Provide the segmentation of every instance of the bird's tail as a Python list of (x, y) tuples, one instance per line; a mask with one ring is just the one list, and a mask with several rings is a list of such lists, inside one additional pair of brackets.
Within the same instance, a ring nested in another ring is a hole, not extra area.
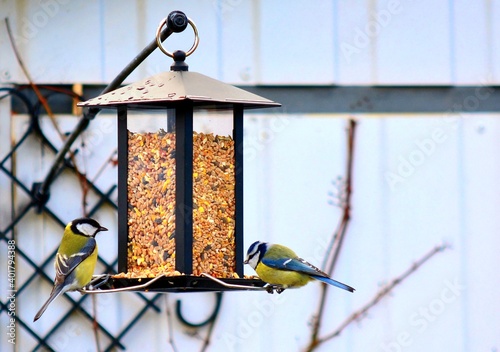
[(354, 292), (356, 290), (355, 289), (347, 285), (332, 279), (327, 277), (319, 276), (312, 276), (316, 279), (326, 283), (342, 289), (346, 290), (350, 292)]
[(48, 299), (41, 308), (38, 312), (34, 318), (34, 322), (38, 320), (42, 315), (45, 311), (51, 302), (61, 294), (65, 291), (62, 290), (64, 286), (62, 285), (55, 285)]

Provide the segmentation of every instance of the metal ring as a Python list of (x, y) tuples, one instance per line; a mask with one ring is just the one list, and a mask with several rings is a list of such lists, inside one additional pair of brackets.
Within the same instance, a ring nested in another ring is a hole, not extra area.
[[(159, 49), (168, 56), (172, 58), (174, 57), (172, 53), (165, 49), (162, 44), (160, 38), (161, 30), (164, 25), (168, 27), (168, 18), (164, 18), (158, 27), (156, 33), (156, 38), (157, 44)], [(188, 22), (191, 26), (193, 29), (195, 37), (194, 42), (191, 48), (185, 53), (186, 57), (192, 54), (196, 49), (199, 43), (199, 39), (198, 32), (197, 28), (193, 21), (189, 18), (187, 18)]]

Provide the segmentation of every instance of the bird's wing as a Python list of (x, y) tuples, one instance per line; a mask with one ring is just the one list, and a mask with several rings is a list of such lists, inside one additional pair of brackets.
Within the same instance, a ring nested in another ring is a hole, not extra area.
[(66, 277), (81, 263), (93, 253), (96, 247), (96, 242), (94, 238), (90, 238), (87, 242), (78, 252), (68, 256), (57, 253), (56, 258), (55, 266), (56, 274), (56, 282), (58, 278), (62, 278)]
[(270, 267), (281, 270), (294, 271), (300, 272), (309, 275), (328, 277), (328, 275), (316, 267), (301, 258), (278, 258), (280, 259), (272, 258), (263, 258), (262, 263)]
[(354, 292), (356, 290), (355, 289), (349, 286), (338, 281), (332, 279), (328, 277), (325, 277), (316, 275), (312, 275), (314, 278), (321, 281), (339, 288), (346, 290), (350, 292)]
[(325, 273), (318, 268), (301, 258), (282, 258), (278, 259), (272, 258), (263, 258), (262, 263), (272, 268), (280, 270), (294, 271), (306, 274), (316, 279), (351, 292), (355, 290), (349, 286), (337, 281), (332, 279)]

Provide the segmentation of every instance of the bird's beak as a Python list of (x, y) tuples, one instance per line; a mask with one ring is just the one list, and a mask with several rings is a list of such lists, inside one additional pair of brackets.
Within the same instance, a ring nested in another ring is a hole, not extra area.
[(108, 231), (108, 229), (102, 226), (99, 228), (99, 231)]
[(245, 259), (244, 264), (248, 264), (248, 260), (246, 260)]

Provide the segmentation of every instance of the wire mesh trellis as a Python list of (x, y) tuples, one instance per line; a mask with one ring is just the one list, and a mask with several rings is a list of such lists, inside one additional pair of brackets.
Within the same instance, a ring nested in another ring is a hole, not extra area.
[[(36, 191), (39, 184), (35, 183), (31, 185), (17, 177), (12, 162), (16, 153), (22, 145), (32, 138), (37, 138), (43, 146), (55, 154), (59, 151), (44, 133), (40, 125), (41, 107), (39, 101), (33, 104), (26, 94), (18, 88), (0, 88), (0, 100), (8, 97), (12, 97), (19, 100), (25, 108), (30, 119), (28, 127), (20, 137), (18, 141), (0, 161), (0, 172), (9, 179), (11, 184), (28, 197), (29, 201), (19, 206), (19, 211), (12, 210), (13, 215), (8, 224), (0, 224), (0, 240), (6, 243), (14, 238), (15, 228), (28, 219), (27, 215), (35, 211), (41, 216), (43, 214), (52, 219), (63, 228), (66, 223), (46, 203), (46, 199), (39, 199)], [(31, 321), (32, 317), (16, 316), (16, 323), (37, 342), (34, 351), (44, 348), (53, 352), (54, 348), (49, 342), (69, 319), (73, 312), (78, 311), (89, 321), (97, 326), (98, 331), (108, 338), (110, 342), (103, 350), (109, 351), (115, 348), (125, 349), (123, 338), (140, 320), (148, 310), (152, 310), (157, 312), (161, 310), (157, 303), (160, 293), (149, 297), (141, 293), (134, 293), (142, 302), (142, 306), (124, 326), (118, 332), (112, 332), (98, 321), (94, 321), (94, 317), (86, 311), (82, 305), (89, 296), (84, 295), (78, 300), (73, 299), (70, 295), (65, 294), (66, 299), (70, 302), (70, 306), (64, 314), (54, 322), (53, 326), (46, 332), (42, 334), (34, 329)], [(33, 260), (28, 249), (24, 248), (20, 243), (16, 243), (15, 254), (16, 259), (21, 259), (33, 272), (15, 287), (17, 300), (22, 300), (27, 294), (27, 287), (37, 278), (41, 277), (52, 285), (53, 279), (47, 274), (47, 270), (53, 262), (56, 250), (53, 251), (38, 263)], [(100, 211), (106, 205), (116, 210), (118, 205), (110, 198), (116, 187), (116, 183), (104, 191), (86, 177), (78, 173), (70, 158), (66, 158), (56, 176), (55, 183), (61, 174), (68, 171), (76, 177), (85, 177), (84, 181), (92, 192), (97, 196), (98, 200), (88, 212), (87, 216), (93, 216)], [(98, 259), (104, 269), (103, 273), (111, 273), (115, 271), (117, 259), (107, 261), (100, 255)], [(0, 302), (1, 314), (8, 314), (8, 300), (1, 297)], [(54, 93), (49, 91), (49, 94), (65, 94), (72, 95), (71, 92), (58, 92)], [(22, 234), (19, 236), (30, 236), (30, 234)]]

